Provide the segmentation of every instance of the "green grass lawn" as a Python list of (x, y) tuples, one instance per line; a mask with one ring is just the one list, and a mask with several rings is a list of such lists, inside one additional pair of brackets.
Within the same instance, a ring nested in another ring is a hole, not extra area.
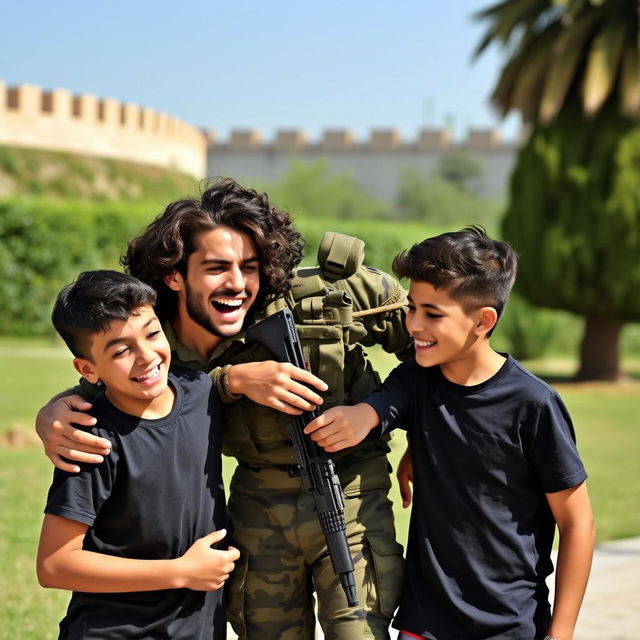
[[(68, 596), (65, 592), (41, 589), (37, 584), (34, 571), (35, 553), (47, 488), (51, 478), (52, 468), (39, 445), (8, 447), (6, 434), (11, 430), (33, 437), (33, 419), (38, 408), (52, 395), (76, 382), (77, 378), (65, 349), (40, 340), (0, 339), (0, 365), (5, 373), (0, 398), (0, 498), (3, 507), (0, 519), (0, 579), (3, 585), (3, 597), (0, 603), (0, 640), (20, 638), (43, 640), (57, 637), (57, 623), (64, 613)], [(573, 416), (580, 450), (590, 475), (589, 487), (594, 507), (600, 541), (640, 535), (640, 459), (637, 454), (637, 421), (640, 396), (640, 382), (631, 382), (617, 386), (602, 384), (563, 384), (556, 385)], [(399, 539), (405, 542), (409, 511), (401, 508), (397, 489), (394, 485), (393, 495)], [(548, 361), (533, 364), (534, 371), (561, 375), (572, 369), (573, 363)], [(393, 438), (392, 464), (394, 468), (404, 447), (404, 434), (400, 433)], [(394, 360), (383, 354), (375, 354), (376, 365), (384, 375), (394, 364)], [(638, 361), (628, 363), (629, 372), (637, 374), (640, 367)], [(233, 465), (225, 458), (225, 475), (229, 476)]]

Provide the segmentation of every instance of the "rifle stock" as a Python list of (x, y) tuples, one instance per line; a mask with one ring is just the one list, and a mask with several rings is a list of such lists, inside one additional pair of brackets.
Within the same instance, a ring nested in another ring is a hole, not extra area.
[[(317, 410), (305, 412), (298, 416), (291, 416), (291, 420), (287, 425), (287, 430), (292, 440), (297, 462), (304, 488), (312, 495), (322, 532), (325, 538), (334, 571), (340, 578), (349, 606), (358, 606), (353, 563), (350, 553), (345, 531), (344, 508), (341, 485), (330, 456), (302, 430), (318, 415)], [(290, 363), (305, 370), (305, 364), (299, 338), (291, 312), (286, 308), (247, 328), (246, 342), (256, 342), (267, 348), (277, 361)]]

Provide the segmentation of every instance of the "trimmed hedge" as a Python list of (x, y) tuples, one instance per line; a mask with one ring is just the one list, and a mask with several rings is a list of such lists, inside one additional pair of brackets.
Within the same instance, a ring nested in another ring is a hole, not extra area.
[(100, 268), (118, 268), (118, 260), (127, 242), (155, 213), (149, 206), (118, 203), (93, 204), (84, 202), (51, 202), (42, 200), (0, 201), (0, 296), (2, 303), (0, 310), (0, 334), (39, 335), (50, 333), (50, 310), (56, 295), (62, 286), (72, 281), (81, 270)]
[[(0, 334), (27, 335), (45, 335), (51, 333), (50, 312), (55, 297), (62, 286), (74, 280), (81, 270), (102, 268), (119, 268), (119, 258), (125, 249), (127, 242), (163, 209), (154, 204), (117, 202), (97, 203), (26, 199), (18, 201), (0, 201)], [(377, 221), (351, 221), (344, 223), (335, 219), (313, 219), (295, 221), (308, 242), (306, 264), (314, 264), (318, 244), (325, 230), (335, 230), (358, 236), (365, 240), (367, 264), (389, 270), (392, 258), (399, 250), (432, 233), (421, 225), (402, 225)]]

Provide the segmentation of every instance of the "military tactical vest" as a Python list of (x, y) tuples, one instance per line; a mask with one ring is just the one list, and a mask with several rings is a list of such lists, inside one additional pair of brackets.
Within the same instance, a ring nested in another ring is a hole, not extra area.
[[(384, 322), (393, 311), (400, 315), (405, 304), (405, 293), (395, 281), (381, 271), (362, 265), (364, 257), (364, 242), (357, 238), (334, 232), (326, 232), (323, 237), (317, 253), (318, 267), (299, 268), (286, 298), (268, 306), (265, 315), (269, 315), (286, 304), (292, 310), (309, 370), (326, 382), (329, 388), (324, 397), (323, 411), (332, 406), (356, 402), (372, 391), (380, 382), (379, 376), (372, 368), (362, 347), (393, 340), (393, 336), (375, 336), (381, 333), (397, 330)], [(399, 348), (406, 347), (406, 335), (401, 330)]]
[[(269, 303), (258, 317), (270, 315), (287, 306), (292, 310), (309, 370), (326, 382), (330, 388), (323, 395), (324, 401), (321, 410), (337, 405), (355, 403), (374, 390), (381, 380), (370, 364), (363, 347), (379, 344), (387, 351), (402, 357), (407, 353), (409, 341), (404, 325), (405, 293), (396, 280), (384, 272), (362, 265), (365, 244), (359, 239), (337, 233), (329, 232), (324, 235), (318, 251), (318, 267), (299, 269), (288, 294)], [(226, 406), (223, 434), (224, 453), (248, 464), (260, 466), (293, 462), (293, 452), (285, 427), (288, 417), (280, 412), (258, 405), (243, 397), (236, 404)], [(272, 359), (263, 347), (236, 341), (215, 359), (217, 366)], [(349, 453), (369, 457), (387, 451), (386, 443), (366, 441)]]

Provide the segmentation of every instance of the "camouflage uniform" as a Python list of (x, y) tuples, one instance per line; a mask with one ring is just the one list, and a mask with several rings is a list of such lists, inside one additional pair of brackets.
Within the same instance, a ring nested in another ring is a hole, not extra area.
[[(326, 639), (389, 638), (388, 625), (398, 602), (403, 576), (402, 547), (396, 541), (391, 504), (388, 498), (390, 468), (386, 456), (389, 450), (386, 441), (370, 440), (333, 457), (345, 496), (346, 531), (354, 564), (360, 608), (349, 608), (338, 578), (334, 574), (310, 495), (303, 489), (300, 478), (289, 474), (295, 456), (285, 426), (288, 416), (244, 398), (226, 406), (223, 427), (223, 452), (239, 461), (230, 486), (228, 507), (234, 543), (242, 553), (227, 586), (229, 621), (241, 639), (313, 640), (314, 630), (313, 592), (317, 596), (318, 614)], [(305, 278), (296, 280), (291, 294), (268, 305), (263, 315), (269, 315), (285, 304), (292, 308), (297, 321), (304, 353), (312, 371), (330, 385), (322, 408), (356, 402), (380, 383), (359, 345), (380, 344), (389, 352), (405, 355), (408, 344), (402, 308), (405, 294), (393, 278), (375, 269), (360, 266), (352, 277), (334, 282), (336, 290), (327, 297), (323, 281), (308, 269)], [(172, 346), (172, 363), (208, 371), (225, 396), (220, 379), (222, 366), (272, 359), (272, 355), (259, 345), (245, 343), (243, 333), (220, 342), (207, 363), (178, 342), (168, 325), (165, 330)], [(395, 310), (369, 314), (365, 311), (395, 301)], [(365, 310), (362, 318), (353, 319), (352, 310)]]

